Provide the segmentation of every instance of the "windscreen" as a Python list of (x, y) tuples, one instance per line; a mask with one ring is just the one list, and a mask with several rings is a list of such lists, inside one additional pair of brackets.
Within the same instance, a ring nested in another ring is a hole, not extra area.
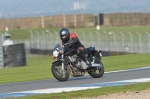
[(59, 43), (58, 44), (57, 43), (53, 49), (53, 51), (57, 50), (61, 50), (61, 47)]

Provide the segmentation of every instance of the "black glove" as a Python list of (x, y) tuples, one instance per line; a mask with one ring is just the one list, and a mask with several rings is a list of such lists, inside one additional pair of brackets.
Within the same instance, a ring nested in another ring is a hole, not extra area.
[(69, 43), (65, 43), (63, 46), (66, 48), (70, 47), (69, 46)]
[(70, 39), (69, 42), (69, 47), (74, 45), (74, 43), (73, 39)]

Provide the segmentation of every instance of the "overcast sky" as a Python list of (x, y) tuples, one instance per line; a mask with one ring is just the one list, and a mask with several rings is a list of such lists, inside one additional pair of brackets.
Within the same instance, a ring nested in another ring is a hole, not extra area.
[[(23, 17), (32, 16), (45, 15), (60, 14), (67, 13), (65, 14), (74, 13), (105, 13), (124, 12), (149, 12), (150, 14), (150, 0), (0, 0), (0, 18), (3, 17)], [(79, 2), (80, 4), (80, 6), (75, 10), (74, 10), (75, 8), (73, 4), (75, 3), (73, 2)]]

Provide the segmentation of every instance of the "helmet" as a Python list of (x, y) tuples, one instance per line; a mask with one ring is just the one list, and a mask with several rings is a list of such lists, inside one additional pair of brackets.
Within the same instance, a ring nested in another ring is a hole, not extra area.
[(60, 37), (63, 42), (67, 42), (69, 39), (70, 33), (68, 29), (66, 28), (62, 28), (59, 33)]

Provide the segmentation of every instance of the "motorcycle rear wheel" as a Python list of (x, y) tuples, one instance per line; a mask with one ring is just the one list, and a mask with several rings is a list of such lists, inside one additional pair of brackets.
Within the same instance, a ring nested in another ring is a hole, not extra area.
[(54, 77), (58, 80), (62, 82), (65, 81), (67, 81), (69, 77), (69, 73), (68, 70), (64, 69), (64, 73), (65, 71), (64, 75), (61, 69), (61, 65), (57, 66), (58, 65), (53, 64), (51, 68), (52, 73)]
[(92, 69), (92, 70), (88, 72), (89, 75), (94, 78), (99, 78), (103, 76), (104, 72), (104, 67), (101, 61), (99, 59), (99, 63), (101, 66), (93, 68)]

